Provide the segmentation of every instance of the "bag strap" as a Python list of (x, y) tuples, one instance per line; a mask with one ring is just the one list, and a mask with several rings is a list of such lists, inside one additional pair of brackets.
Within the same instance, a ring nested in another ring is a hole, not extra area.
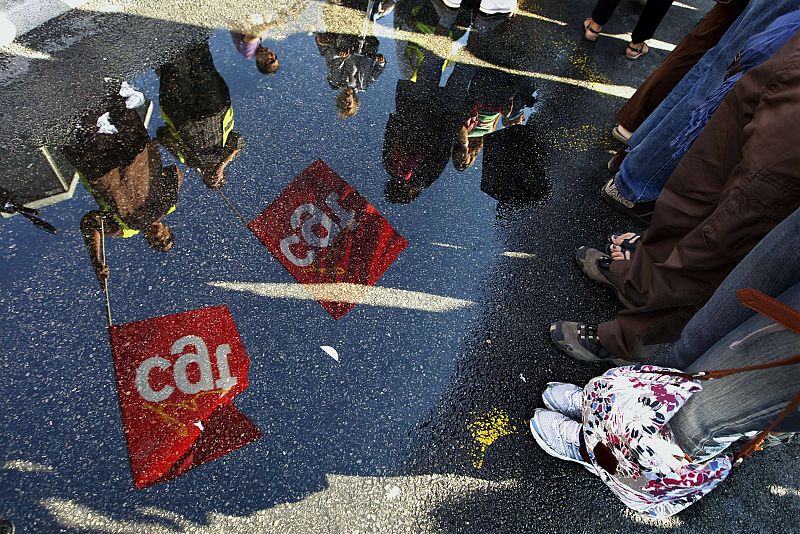
[[(800, 334), (800, 312), (753, 288), (748, 288), (737, 291), (737, 296), (743, 305)], [(798, 393), (768, 426), (760, 432), (733, 456), (733, 462), (736, 466), (756, 451), (760, 449), (767, 436), (787, 417), (800, 406), (800, 393)], [(661, 373), (691, 379), (710, 380), (748, 371), (772, 368), (800, 363), (800, 353), (777, 361), (744, 367), (694, 373), (666, 372)]]
[(765, 429), (760, 432), (740, 450), (734, 454), (733, 462), (736, 466), (756, 451), (761, 449), (762, 444), (768, 435), (787, 417), (796, 409), (800, 406), (800, 393), (798, 393), (781, 412)]
[(753, 288), (748, 288), (737, 291), (737, 296), (743, 305), (769, 318), (778, 323), (783, 325), (797, 333), (800, 333), (800, 313), (783, 303)]

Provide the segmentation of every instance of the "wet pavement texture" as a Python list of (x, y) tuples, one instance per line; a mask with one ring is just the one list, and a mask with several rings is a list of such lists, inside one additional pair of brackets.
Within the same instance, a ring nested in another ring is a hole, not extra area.
[[(365, 25), (366, 4), (288, 3), (262, 42), (280, 58), (279, 72), (266, 76), (238, 51), (215, 9), (243, 16), (259, 10), (244, 3), (186, 6), (130, 4), (125, 13), (79, 12), (45, 25), (21, 39), (27, 53), (6, 51), (2, 59), (3, 186), (24, 201), (40, 199), (42, 218), (59, 229), (51, 236), (18, 215), (1, 222), (4, 398), (0, 414), (0, 514), (13, 520), (21, 532), (79, 531), (104, 532), (504, 532), (645, 531), (791, 530), (800, 509), (797, 445), (765, 451), (748, 462), (710, 496), (671, 521), (650, 524), (628, 512), (599, 481), (581, 467), (548, 457), (532, 440), (525, 425), (548, 381), (584, 382), (604, 369), (570, 360), (551, 345), (546, 326), (556, 319), (603, 320), (616, 312), (613, 294), (585, 280), (572, 260), (573, 250), (634, 226), (602, 202), (597, 191), (607, 175), (614, 112), (668, 52), (658, 48), (636, 63), (623, 58), (625, 39), (601, 38), (595, 45), (579, 41), (580, 25), (593, 3), (543, 0), (522, 3), (520, 12), (495, 34), (464, 47), (469, 37), (458, 31), (453, 40), (424, 33), (436, 23), (427, 2), (401, 0), (393, 14)], [(170, 135), (164, 117), (229, 101), (242, 152), (227, 166), (222, 194), (207, 187), (198, 171), (180, 163), (175, 150), (159, 147), (164, 166), (178, 164), (185, 172), (175, 211), (163, 219), (174, 231), (174, 249), (162, 255), (139, 237), (107, 240), (111, 313), (118, 324), (220, 304), (228, 305), (250, 358), (249, 387), (235, 404), (264, 433), (260, 440), (170, 481), (142, 490), (133, 489), (101, 294), (83, 243), (79, 221), (97, 202), (73, 177), (68, 148), (82, 110), (102, 111), (110, 105), (102, 94), (125, 78), (150, 101), (135, 111), (148, 120), (147, 135), (162, 142)], [(262, 213), (299, 173), (320, 159), (367, 200), (408, 243), (369, 292), (353, 296), (356, 305), (337, 321), (307, 292), (244, 224)], [(336, 106), (344, 82), (328, 69), (338, 48), (357, 49), (358, 113), (342, 120)], [(672, 8), (657, 37), (676, 44), (711, 5), (708, 0), (694, 0)], [(460, 127), (475, 109), (479, 102), (488, 134), (466, 140), (467, 155), (461, 150)], [(606, 29), (612, 35), (630, 30), (638, 12), (637, 3), (623, 3)], [(338, 361), (319, 347), (335, 348)]]

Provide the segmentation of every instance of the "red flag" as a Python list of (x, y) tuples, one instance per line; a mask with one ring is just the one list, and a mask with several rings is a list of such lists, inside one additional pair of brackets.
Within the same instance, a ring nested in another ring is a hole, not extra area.
[(233, 398), (247, 388), (249, 359), (227, 305), (194, 310), (111, 327), (110, 332), (123, 423), (135, 486), (139, 489), (177, 477), (192, 468), (215, 459), (252, 442), (262, 435), (256, 426), (232, 405)]
[(247, 225), (297, 281), (306, 286), (325, 309), (336, 319), (343, 317), (356, 303), (360, 295), (375, 284), (408, 244), (407, 240), (396, 232), (378, 210), (322, 161), (317, 160), (296, 177), (263, 213)]

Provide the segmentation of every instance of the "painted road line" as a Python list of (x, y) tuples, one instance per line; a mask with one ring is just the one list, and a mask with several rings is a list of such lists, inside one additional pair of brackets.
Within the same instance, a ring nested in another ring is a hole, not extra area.
[(262, 297), (304, 300), (318, 300), (415, 310), (438, 313), (453, 311), (470, 307), (476, 304), (472, 301), (422, 292), (376, 286), (371, 287), (352, 283), (310, 284), (288, 283), (263, 283), (214, 281), (207, 283), (213, 287), (251, 293)]
[(87, 2), (87, 0), (15, 0), (3, 4), (3, 8), (0, 12), (0, 47), (9, 44), (17, 37), (41, 25), (49, 20), (59, 16)]

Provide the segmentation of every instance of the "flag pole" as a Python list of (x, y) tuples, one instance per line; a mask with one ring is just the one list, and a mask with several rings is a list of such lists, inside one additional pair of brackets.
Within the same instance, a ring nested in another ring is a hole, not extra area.
[(225, 202), (232, 213), (243, 223), (245, 227), (248, 227), (248, 224), (246, 220), (224, 193), (221, 189), (216, 189), (218, 193)]
[(372, 14), (373, 9), (374, 11), (374, 2), (377, 0), (368, 0), (366, 15), (366, 19), (363, 25), (361, 34), (359, 37), (357, 54), (361, 54), (363, 52), (363, 48), (365, 44), (367, 34), (369, 30)]
[[(108, 278), (104, 276), (102, 285), (104, 294), (106, 313), (106, 317), (109, 329), (112, 327), (112, 320), (110, 302), (108, 287)], [(101, 229), (101, 243), (102, 263), (104, 268), (107, 268), (106, 260), (105, 239), (104, 222), (102, 216), (100, 217)]]

